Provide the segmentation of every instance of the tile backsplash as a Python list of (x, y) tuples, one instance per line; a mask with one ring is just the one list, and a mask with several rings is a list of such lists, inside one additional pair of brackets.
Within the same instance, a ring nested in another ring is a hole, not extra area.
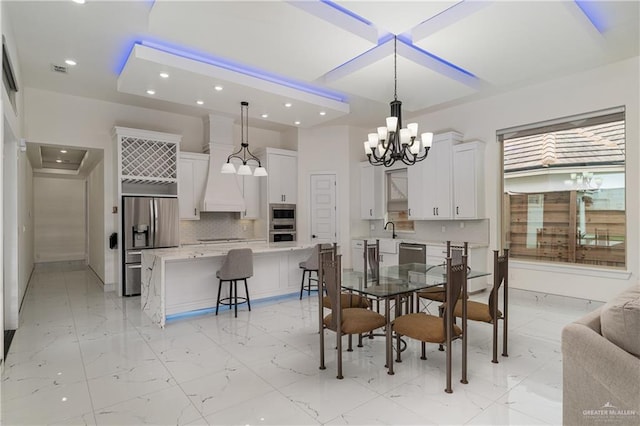
[(180, 221), (180, 238), (182, 243), (194, 242), (201, 238), (246, 238), (250, 239), (254, 237), (254, 228), (252, 220), (240, 220), (239, 213), (227, 212), (201, 212), (200, 216), (200, 220), (188, 220)]

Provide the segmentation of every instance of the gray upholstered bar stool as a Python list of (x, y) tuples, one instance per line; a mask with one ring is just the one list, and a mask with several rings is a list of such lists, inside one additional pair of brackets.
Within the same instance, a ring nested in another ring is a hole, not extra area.
[[(249, 312), (251, 311), (249, 294), (247, 286), (247, 279), (253, 276), (253, 254), (251, 248), (230, 249), (219, 271), (215, 274), (219, 280), (218, 294), (216, 308), (216, 316), (218, 313), (219, 304), (227, 305), (231, 308), (233, 305), (235, 309), (235, 317), (237, 317), (237, 312), (238, 300), (242, 303), (247, 303)], [(244, 280), (245, 292), (245, 297), (238, 297), (237, 288), (237, 281)], [(229, 297), (221, 298), (222, 283), (226, 281), (229, 282)]]
[[(302, 299), (303, 292), (306, 288), (309, 296), (312, 290), (318, 290), (317, 281), (319, 262), (319, 252), (318, 245), (315, 245), (309, 258), (305, 261), (299, 263), (299, 266), (303, 271), (300, 292), (300, 299)], [(316, 272), (316, 278), (312, 278), (312, 273)], [(316, 285), (312, 285), (311, 280), (316, 281)], [(308, 273), (308, 277), (305, 286), (305, 277)]]

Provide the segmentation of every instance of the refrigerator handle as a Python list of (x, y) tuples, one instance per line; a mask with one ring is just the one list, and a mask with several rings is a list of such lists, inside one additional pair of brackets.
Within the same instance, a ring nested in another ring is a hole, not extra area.
[(154, 222), (154, 234), (153, 247), (157, 247), (158, 243), (157, 239), (158, 225), (158, 217), (159, 213), (158, 206), (158, 201), (155, 197), (153, 200), (154, 206), (154, 214), (153, 218)]
[(151, 247), (155, 247), (156, 222), (155, 199), (150, 199), (149, 202), (150, 225), (150, 229), (149, 244)]

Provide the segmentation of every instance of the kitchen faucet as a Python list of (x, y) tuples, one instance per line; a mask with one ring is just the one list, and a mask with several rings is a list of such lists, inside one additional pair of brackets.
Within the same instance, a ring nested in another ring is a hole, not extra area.
[(384, 225), (384, 229), (387, 230), (387, 227), (390, 223), (392, 226), (392, 237), (394, 240), (397, 236), (397, 235), (395, 231), (395, 223), (391, 221), (389, 221)]

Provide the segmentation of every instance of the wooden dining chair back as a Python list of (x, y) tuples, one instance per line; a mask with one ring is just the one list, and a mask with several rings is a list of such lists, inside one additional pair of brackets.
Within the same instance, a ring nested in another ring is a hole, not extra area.
[[(498, 349), (498, 323), (501, 319), (503, 323), (503, 347), (502, 356), (507, 357), (508, 355), (507, 345), (508, 337), (508, 270), (509, 250), (504, 248), (502, 256), (496, 249), (494, 252), (494, 260), (493, 285), (488, 298), (488, 303), (484, 303), (473, 301), (468, 301), (468, 319), (474, 321), (482, 322), (492, 324), (493, 328), (493, 340), (492, 363), (498, 363), (497, 355)], [(462, 317), (462, 307), (457, 305), (454, 311), (455, 316)], [(503, 292), (503, 305), (501, 311), (499, 305), (499, 300), (500, 288)]]
[(319, 285), (324, 286), (332, 307), (331, 312), (323, 317), (322, 309), (320, 309), (320, 369), (326, 370), (324, 348), (324, 331), (328, 329), (336, 332), (337, 366), (337, 378), (342, 380), (342, 336), (367, 333), (382, 327), (387, 323), (385, 317), (375, 312), (365, 308), (342, 307), (343, 294), (341, 290), (341, 256), (333, 250), (324, 250), (320, 248), (319, 253)]
[[(405, 336), (421, 341), (421, 359), (426, 360), (426, 342), (446, 346), (446, 385), (445, 392), (452, 393), (451, 377), (452, 373), (452, 340), (462, 338), (462, 372), (461, 383), (467, 383), (467, 344), (465, 336), (466, 324), (464, 317), (460, 327), (454, 323), (453, 307), (445, 301), (443, 316), (436, 316), (421, 312), (398, 316), (393, 323), (393, 330), (397, 336), (396, 344), (397, 362), (401, 362), (401, 337)], [(466, 314), (467, 272), (467, 256), (463, 254), (461, 263), (454, 265), (451, 256), (446, 259), (446, 273), (447, 277), (445, 286), (446, 300), (463, 300), (462, 307)]]

